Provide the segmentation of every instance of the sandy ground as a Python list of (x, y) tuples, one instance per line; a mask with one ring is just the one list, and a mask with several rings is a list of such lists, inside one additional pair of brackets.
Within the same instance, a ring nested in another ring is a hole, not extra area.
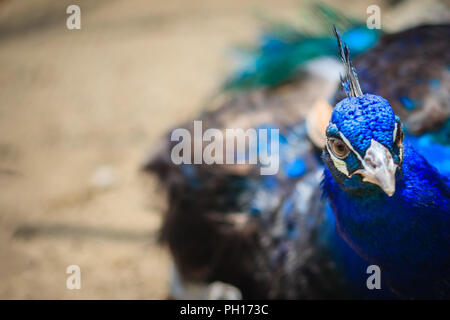
[[(254, 16), (260, 11), (276, 17), (298, 17), (298, 1), (286, 0), (217, 1), (195, 0), (132, 0), (58, 1), (0, 0), (0, 298), (52, 299), (153, 299), (166, 297), (170, 265), (169, 254), (155, 242), (161, 218), (162, 201), (154, 182), (142, 180), (138, 168), (148, 148), (170, 127), (193, 116), (200, 108), (204, 100), (222, 80), (230, 66), (226, 54), (231, 44), (248, 42), (255, 38), (260, 22)], [(66, 28), (66, 6), (79, 3), (82, 13), (82, 29), (71, 31)], [(67, 290), (66, 285), (66, 267), (73, 264), (81, 266), (82, 290)], [(146, 192), (143, 185), (149, 185), (154, 192)], [(350, 5), (350, 10), (365, 12)]]

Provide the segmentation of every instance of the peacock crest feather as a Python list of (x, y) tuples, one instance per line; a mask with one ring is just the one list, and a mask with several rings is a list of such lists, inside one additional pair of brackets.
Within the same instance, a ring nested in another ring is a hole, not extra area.
[(353, 66), (350, 57), (350, 52), (347, 45), (343, 44), (340, 34), (335, 26), (333, 26), (334, 31), (338, 44), (338, 48), (340, 57), (344, 64), (346, 74), (343, 78), (341, 75), (341, 81), (344, 88), (348, 97), (357, 97), (363, 95), (359, 82), (356, 70)]

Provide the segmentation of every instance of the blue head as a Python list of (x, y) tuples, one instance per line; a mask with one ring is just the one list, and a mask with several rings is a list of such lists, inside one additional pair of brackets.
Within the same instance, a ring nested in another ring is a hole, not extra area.
[(335, 181), (346, 191), (353, 194), (365, 195), (384, 192), (389, 196), (394, 195), (396, 178), (400, 174), (403, 157), (403, 135), (400, 120), (394, 113), (392, 108), (388, 101), (380, 96), (369, 94), (362, 94), (356, 73), (350, 61), (348, 49), (342, 45), (339, 35), (336, 30), (340, 52), (346, 68), (346, 78), (342, 81), (349, 96), (337, 104), (333, 111), (330, 122), (326, 130), (327, 142), (323, 154), (323, 158)]
[(400, 172), (403, 155), (403, 148), (402, 144), (403, 136), (400, 120), (394, 113), (387, 100), (377, 95), (366, 94), (355, 97), (348, 97), (337, 104), (333, 111), (331, 119), (326, 131), (327, 141), (323, 156), (325, 162), (336, 182), (340, 184), (343, 189), (349, 192), (363, 195), (371, 193), (384, 191), (387, 195), (392, 196), (395, 191), (395, 181), (397, 172)]

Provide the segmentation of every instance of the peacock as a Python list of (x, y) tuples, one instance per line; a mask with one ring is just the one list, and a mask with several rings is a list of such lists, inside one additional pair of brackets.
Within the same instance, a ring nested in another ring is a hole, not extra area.
[(437, 168), (430, 164), (423, 155), (415, 149), (414, 144), (405, 139), (400, 118), (396, 115), (388, 100), (378, 95), (368, 93), (364, 94), (359, 83), (356, 71), (351, 62), (348, 49), (341, 41), (340, 35), (335, 28), (342, 59), (345, 65), (346, 76), (343, 82), (348, 97), (340, 101), (335, 107), (326, 130), (327, 141), (322, 156), (325, 166), (323, 188), (332, 208), (340, 236), (364, 259), (380, 267), (387, 280), (388, 285), (399, 297), (412, 298), (450, 298), (450, 209), (450, 176), (439, 172)]
[[(173, 144), (166, 136), (158, 149), (149, 157), (144, 167), (146, 171), (158, 177), (167, 195), (167, 207), (161, 231), (161, 241), (168, 244), (174, 262), (171, 293), (174, 298), (230, 297), (252, 299), (277, 299), (447, 297), (448, 256), (444, 255), (448, 240), (448, 180), (442, 176), (450, 172), (449, 131), (450, 87), (448, 42), (450, 25), (426, 25), (392, 34), (383, 35), (373, 44), (373, 31), (367, 32), (368, 44), (356, 58), (354, 68), (360, 72), (358, 80), (349, 59), (349, 48), (342, 46), (345, 68), (324, 59), (309, 63), (301, 59), (302, 71), (298, 72), (298, 64), (292, 64), (272, 80), (268, 76), (282, 60), (276, 59), (240, 73), (226, 83), (226, 89), (247, 88), (200, 115), (204, 127), (221, 129), (233, 127), (262, 129), (279, 128), (280, 171), (275, 175), (261, 176), (257, 165), (175, 165), (169, 157)], [(396, 171), (399, 181), (394, 191), (391, 179), (382, 184), (367, 174), (366, 181), (362, 182), (362, 163), (371, 144), (372, 135), (377, 137), (370, 150), (373, 159), (366, 162), (375, 177), (379, 149), (389, 148)], [(377, 215), (366, 217), (370, 210), (364, 210), (372, 198), (376, 208), (392, 208), (405, 214), (419, 212), (410, 222), (404, 215), (392, 220), (392, 229)], [(380, 290), (367, 290), (367, 268), (373, 264), (379, 265), (382, 273)], [(346, 71), (345, 89), (354, 95), (339, 102), (333, 112), (331, 106), (343, 99), (338, 78), (320, 74), (324, 63), (329, 74)], [(423, 170), (415, 186), (406, 185), (406, 176), (418, 168)], [(418, 202), (436, 213), (434, 220), (426, 221), (424, 213), (415, 207)], [(385, 110), (387, 122), (378, 124), (383, 118), (377, 112), (378, 108)], [(409, 197), (400, 201), (400, 190), (407, 190)], [(409, 148), (409, 141), (427, 160)], [(422, 249), (423, 255), (414, 255), (417, 249), (406, 241)], [(365, 107), (373, 111), (372, 118), (366, 116)], [(413, 233), (405, 234), (410, 229), (417, 230), (418, 239)], [(363, 205), (352, 198), (358, 196), (364, 200)], [(432, 274), (433, 288), (426, 283)], [(181, 125), (192, 131), (192, 123)], [(426, 160), (436, 166), (440, 174), (428, 164)], [(277, 54), (272, 45), (270, 55)], [(408, 265), (408, 270), (401, 269), (402, 264)], [(429, 187), (438, 188), (435, 193)]]

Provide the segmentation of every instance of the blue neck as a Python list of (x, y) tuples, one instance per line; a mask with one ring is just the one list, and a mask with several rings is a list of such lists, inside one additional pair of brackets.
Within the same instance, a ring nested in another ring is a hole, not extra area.
[(335, 216), (338, 229), (340, 234), (354, 250), (370, 263), (379, 265), (383, 274), (400, 294), (417, 297), (436, 296), (436, 292), (446, 290), (450, 291), (450, 284), (445, 290), (440, 287), (444, 279), (450, 280), (450, 181), (441, 175), (420, 155), (410, 146), (405, 145), (405, 153), (402, 169), (404, 177), (396, 179), (396, 193), (391, 198), (381, 192), (368, 197), (362, 197), (346, 193), (334, 180), (329, 170), (325, 168), (323, 184), (324, 192), (328, 197)]

